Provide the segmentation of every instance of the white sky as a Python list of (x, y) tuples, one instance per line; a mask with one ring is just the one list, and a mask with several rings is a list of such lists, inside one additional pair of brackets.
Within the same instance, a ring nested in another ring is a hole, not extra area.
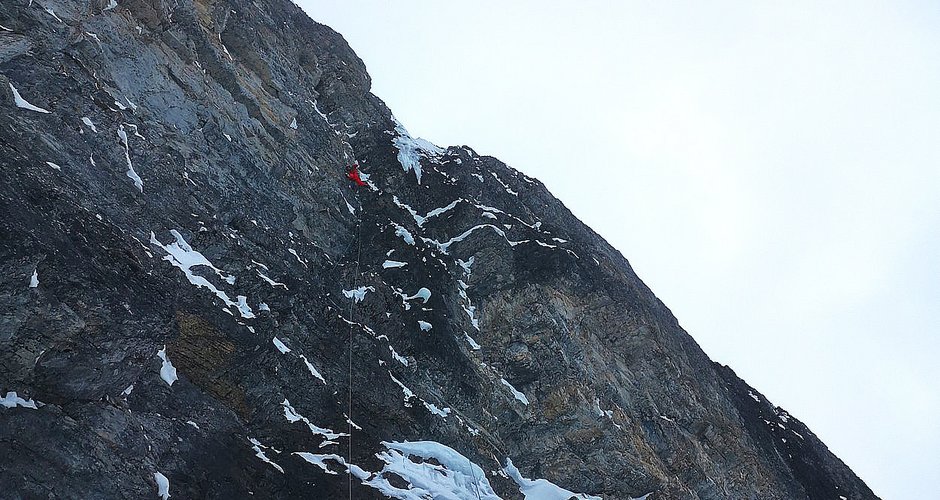
[(374, 89), (411, 132), (441, 145), (467, 144), (543, 181), (572, 211), (624, 253), (641, 276), (713, 359), (728, 364), (773, 401), (807, 424), (879, 494), (886, 498), (936, 498), (940, 489), (940, 136), (940, 2), (806, 2), (670, 2), (432, 1), (298, 0), (311, 16), (341, 32), (369, 67)]

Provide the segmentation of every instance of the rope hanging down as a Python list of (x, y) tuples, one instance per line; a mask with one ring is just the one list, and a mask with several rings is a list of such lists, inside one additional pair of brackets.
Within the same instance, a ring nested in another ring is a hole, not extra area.
[[(352, 500), (352, 473), (351, 468), (352, 460), (353, 426), (352, 399), (353, 381), (352, 377), (353, 355), (353, 339), (354, 307), (357, 301), (352, 298), (349, 307), (348, 362), (348, 382), (347, 415), (348, 441), (347, 459), (348, 499)], [(356, 241), (357, 249), (352, 289), (358, 289), (361, 252), (362, 206), (357, 189), (355, 195), (356, 202), (359, 207), (357, 218), (357, 230)], [(354, 164), (347, 174), (347, 176), (359, 186), (367, 185), (359, 178), (358, 164)]]

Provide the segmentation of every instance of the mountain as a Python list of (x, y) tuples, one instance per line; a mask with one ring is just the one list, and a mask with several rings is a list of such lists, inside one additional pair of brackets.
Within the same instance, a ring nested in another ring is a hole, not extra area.
[[(286, 0), (13, 0), (0, 3), (0, 419), (0, 479), (4, 498), (427, 498), (868, 499), (876, 496), (804, 425), (705, 354), (614, 248), (576, 218), (538, 182), (466, 146), (442, 148), (410, 135), (371, 90), (366, 68), (341, 37)], [(347, 175), (356, 164), (362, 186)]]

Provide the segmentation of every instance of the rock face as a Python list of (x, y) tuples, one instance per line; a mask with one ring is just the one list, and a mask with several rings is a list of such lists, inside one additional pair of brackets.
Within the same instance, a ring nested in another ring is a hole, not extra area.
[[(5, 498), (153, 498), (163, 491), (175, 498), (570, 498), (730, 499), (875, 498), (872, 492), (801, 423), (766, 400), (726, 367), (713, 364), (615, 249), (573, 216), (541, 183), (465, 146), (444, 149), (412, 137), (375, 95), (363, 64), (340, 36), (285, 0), (85, 0), (11, 0), (0, 3), (0, 379), (0, 480)], [(356, 162), (368, 185), (360, 188), (345, 175)]]

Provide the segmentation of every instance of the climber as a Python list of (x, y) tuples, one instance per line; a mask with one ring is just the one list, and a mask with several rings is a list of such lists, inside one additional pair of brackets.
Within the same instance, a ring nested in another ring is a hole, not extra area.
[(353, 164), (351, 169), (347, 172), (347, 177), (355, 182), (359, 186), (368, 186), (360, 177), (358, 170), (358, 164)]

